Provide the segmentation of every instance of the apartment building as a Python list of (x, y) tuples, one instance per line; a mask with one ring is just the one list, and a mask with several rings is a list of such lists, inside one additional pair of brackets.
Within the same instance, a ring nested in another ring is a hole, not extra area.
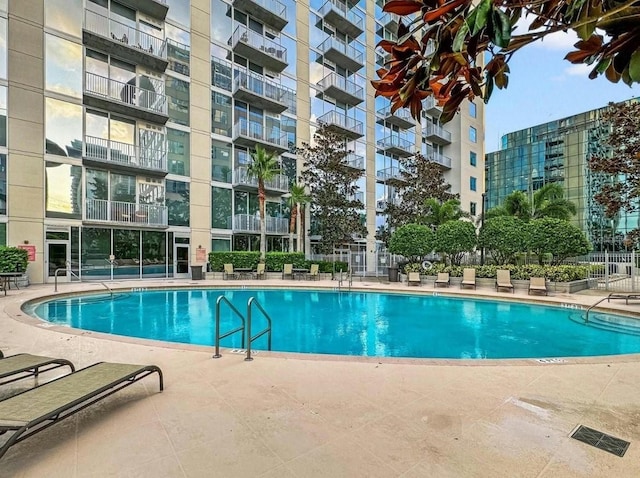
[(624, 239), (628, 231), (638, 227), (638, 213), (621, 212), (616, 218), (609, 218), (605, 215), (603, 207), (595, 201), (594, 196), (599, 192), (602, 185), (616, 179), (606, 175), (591, 172), (587, 162), (591, 156), (605, 156), (609, 153), (604, 142), (611, 128), (602, 121), (602, 113), (606, 107), (596, 109), (503, 135), (501, 150), (486, 154), (485, 168), (487, 209), (503, 204), (505, 197), (517, 190), (525, 192), (532, 201), (534, 193), (547, 183), (556, 183), (562, 185), (565, 198), (570, 200), (576, 205), (577, 213), (572, 219), (573, 223), (584, 231), (596, 251), (625, 250)]
[(438, 123), (439, 107), (429, 102), (418, 124), (404, 110), (391, 114), (386, 99), (375, 97), (369, 82), (386, 58), (375, 46), (382, 38), (393, 38), (399, 18), (381, 11), (382, 2), (344, 2), (337, 0), (31, 0), (27, 2), (0, 0), (0, 243), (9, 245), (31, 244), (37, 252), (27, 271), (33, 283), (51, 281), (57, 269), (61, 281), (75, 276), (94, 279), (189, 277), (189, 265), (202, 264), (208, 250), (259, 250), (257, 183), (246, 171), (257, 143), (278, 155), (282, 172), (267, 184), (267, 250), (288, 250), (288, 209), (285, 196), (303, 166), (294, 149), (311, 140), (318, 123), (326, 123), (344, 134), (348, 165), (366, 172), (358, 184), (368, 235), (358, 241), (361, 272), (375, 272), (379, 266), (375, 230), (383, 223), (382, 202), (400, 200), (389, 180), (399, 174), (398, 158), (419, 152), (442, 167), (446, 178), (470, 214), (480, 214), (484, 161), (483, 103), (464, 103), (459, 116), (444, 126)]

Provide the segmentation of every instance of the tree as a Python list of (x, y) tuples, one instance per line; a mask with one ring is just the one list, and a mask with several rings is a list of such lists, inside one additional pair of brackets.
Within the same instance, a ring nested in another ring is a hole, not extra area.
[(451, 186), (445, 181), (443, 172), (439, 166), (418, 153), (414, 156), (399, 159), (400, 167), (400, 181), (390, 181), (391, 186), (395, 188), (397, 195), (402, 201), (388, 201), (386, 206), (382, 213), (387, 216), (387, 224), (377, 232), (377, 238), (388, 244), (391, 232), (402, 225), (413, 223), (424, 223), (426, 218), (431, 212), (430, 206), (425, 203), (425, 198), (432, 198), (441, 203), (451, 199), (456, 199), (457, 195), (450, 192)]
[(309, 202), (309, 197), (306, 193), (304, 185), (292, 184), (289, 191), (288, 203), (290, 210), (289, 243), (289, 252), (294, 252), (293, 241), (294, 232), (297, 230), (297, 252), (303, 252), (301, 228), (301, 221), (303, 205)]
[(431, 228), (427, 226), (418, 224), (407, 224), (396, 229), (391, 236), (389, 242), (389, 251), (394, 254), (399, 254), (406, 258), (412, 262), (416, 262), (420, 261), (422, 257), (433, 251), (435, 235)]
[(456, 221), (470, 216), (469, 214), (461, 210), (460, 206), (461, 204), (459, 199), (449, 199), (445, 201), (442, 201), (435, 198), (430, 198), (425, 201), (425, 205), (429, 211), (427, 215), (423, 219), (424, 223), (435, 228), (448, 222), (449, 221)]
[(557, 218), (568, 222), (572, 216), (576, 214), (576, 205), (571, 201), (564, 198), (564, 189), (559, 183), (548, 183), (536, 191), (533, 196), (533, 218)]
[(465, 253), (473, 251), (477, 244), (477, 239), (475, 226), (470, 221), (456, 220), (450, 220), (440, 225), (435, 232), (435, 243), (434, 245), (435, 251), (443, 254), (446, 262), (448, 258), (451, 265), (460, 265)]
[(514, 262), (516, 253), (521, 252), (526, 250), (529, 242), (527, 224), (519, 218), (512, 216), (498, 216), (486, 220), (480, 232), (478, 241), (480, 246), (485, 248), (489, 251), (491, 256), (497, 264), (506, 264)]
[[(398, 41), (382, 40), (378, 46), (392, 55), (392, 59), (378, 72), (379, 80), (372, 82), (376, 95), (389, 98), (392, 103), (392, 112), (401, 107), (410, 108), (413, 118), (419, 118), (423, 99), (432, 95), (444, 107), (441, 122), (447, 122), (452, 118), (465, 98), (472, 100), (477, 96), (487, 102), (491, 96), (494, 86), (501, 89), (508, 86), (509, 60), (518, 50), (555, 32), (573, 30), (580, 39), (574, 46), (577, 50), (568, 53), (565, 58), (572, 63), (594, 65), (588, 76), (593, 79), (604, 73), (608, 81), (617, 82), (621, 79), (628, 85), (640, 81), (640, 23), (637, 19), (640, 8), (635, 0), (606, 1), (600, 0), (504, 0), (497, 2), (490, 0), (390, 0), (384, 6), (382, 10), (411, 18), (398, 22)], [(516, 24), (526, 26), (522, 34)], [(486, 63), (476, 61), (486, 57)]]
[(520, 191), (514, 191), (506, 197), (503, 204), (500, 206), (495, 207), (486, 212), (486, 219), (502, 216), (511, 216), (516, 217), (526, 222), (531, 218), (531, 206), (529, 200), (524, 192)]
[(544, 254), (552, 254), (553, 257), (552, 264), (555, 265), (562, 263), (566, 258), (586, 254), (592, 249), (585, 235), (580, 228), (564, 220), (556, 218), (533, 219), (529, 225), (529, 246), (530, 250), (538, 255), (539, 263), (542, 264)]
[(364, 171), (348, 166), (345, 159), (350, 152), (346, 149), (347, 138), (332, 130), (330, 126), (322, 124), (313, 136), (313, 145), (305, 144), (297, 151), (304, 158), (304, 169), (300, 177), (309, 189), (310, 212), (312, 217), (312, 233), (321, 237), (318, 246), (319, 253), (332, 253), (335, 245), (340, 244), (351, 243), (356, 235), (366, 236), (366, 229), (360, 220), (360, 212), (364, 207), (363, 203), (356, 199), (357, 186), (356, 182), (364, 175)]
[[(614, 219), (623, 211), (630, 212), (635, 212), (639, 210), (640, 186), (640, 102), (629, 102), (616, 104), (610, 103), (608, 108), (602, 114), (602, 120), (610, 125), (611, 131), (603, 142), (610, 147), (611, 154), (604, 154), (589, 159), (589, 167), (592, 172), (600, 174), (606, 178), (606, 183), (601, 186), (601, 190), (595, 194), (595, 200), (603, 206), (607, 217)], [(635, 228), (628, 233), (628, 239), (637, 246), (640, 233), (640, 228)]]
[(264, 261), (266, 256), (266, 214), (265, 207), (266, 199), (265, 182), (273, 179), (275, 175), (280, 173), (279, 163), (276, 154), (272, 152), (268, 152), (262, 147), (258, 145), (255, 152), (251, 152), (251, 163), (247, 169), (247, 173), (250, 178), (256, 178), (258, 182), (258, 195), (260, 223), (260, 247), (261, 261)]

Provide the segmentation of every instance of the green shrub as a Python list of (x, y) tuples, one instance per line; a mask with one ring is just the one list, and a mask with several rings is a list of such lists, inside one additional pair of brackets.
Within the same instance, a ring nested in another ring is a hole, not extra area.
[[(528, 280), (532, 277), (544, 277), (548, 280), (554, 282), (568, 282), (585, 279), (588, 277), (590, 266), (585, 266), (563, 265), (559, 266), (539, 265), (532, 264), (526, 265), (516, 265), (509, 264), (505, 265), (498, 265), (468, 266), (476, 269), (476, 278), (496, 278), (498, 269), (509, 270), (511, 279), (516, 280)], [(434, 276), (441, 272), (449, 272), (451, 277), (462, 277), (464, 266), (445, 266), (441, 264), (435, 264), (425, 271), (425, 275), (430, 275)]]
[(17, 272), (25, 272), (28, 264), (28, 253), (26, 250), (14, 247), (0, 247), (0, 273)]
[(427, 226), (416, 224), (406, 224), (396, 229), (391, 236), (389, 243), (389, 252), (401, 255), (408, 259), (416, 260), (432, 252), (434, 244), (435, 235), (431, 228)]
[(223, 271), (224, 265), (226, 263), (231, 263), (236, 268), (255, 268), (259, 262), (260, 256), (260, 252), (255, 251), (226, 251), (222, 252), (209, 252), (209, 263), (212, 271), (217, 272)]
[(265, 257), (266, 261), (266, 270), (273, 272), (282, 272), (284, 264), (293, 264), (293, 268), (308, 268), (309, 263), (305, 258), (304, 253), (274, 252), (268, 252)]
[(408, 263), (404, 265), (404, 273), (406, 274), (410, 272), (418, 272), (422, 274), (426, 274), (422, 267), (421, 263), (414, 262), (412, 263)]

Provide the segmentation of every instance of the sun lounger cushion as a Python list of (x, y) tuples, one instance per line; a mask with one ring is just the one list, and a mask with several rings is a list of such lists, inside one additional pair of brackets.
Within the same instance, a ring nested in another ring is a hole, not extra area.
[[(16, 354), (18, 355), (9, 356), (0, 360), (0, 385), (12, 382), (24, 378), (32, 376), (37, 376), (41, 372), (67, 366), (74, 372), (75, 366), (68, 360), (27, 354)], [(13, 377), (8, 380), (1, 380), (9, 377)]]

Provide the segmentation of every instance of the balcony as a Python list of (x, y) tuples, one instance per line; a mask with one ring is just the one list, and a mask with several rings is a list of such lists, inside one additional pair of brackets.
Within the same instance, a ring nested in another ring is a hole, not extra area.
[(286, 134), (278, 130), (268, 133), (263, 125), (258, 123), (250, 122), (244, 119), (241, 119), (234, 124), (234, 141), (240, 145), (255, 148), (256, 143), (260, 143), (266, 149), (277, 153), (281, 153), (289, 150), (288, 140)]
[(288, 23), (286, 9), (285, 5), (276, 0), (233, 0), (234, 7), (248, 13), (268, 26), (280, 32)]
[(415, 144), (397, 136), (389, 136), (385, 138), (377, 141), (377, 148), (391, 154), (403, 157), (412, 156), (415, 152)]
[(130, 82), (125, 83), (97, 75), (86, 71), (85, 78), (83, 102), (88, 105), (137, 118), (155, 123), (164, 124), (168, 120), (167, 107), (167, 99), (165, 95), (155, 91), (154, 87), (164, 90), (164, 81), (141, 76), (141, 82), (148, 84), (148, 88), (142, 88)]
[(84, 221), (95, 223), (114, 223), (147, 227), (168, 227), (168, 220), (167, 207), (163, 205), (139, 204), (125, 202), (94, 199), (86, 199)]
[(431, 96), (424, 99), (424, 112), (427, 114), (436, 118), (439, 118), (442, 112), (442, 107), (438, 105), (438, 102)]
[(320, 44), (318, 48), (322, 52), (324, 57), (349, 71), (356, 72), (364, 66), (364, 54), (342, 40), (335, 37), (329, 36), (325, 41)]
[(321, 8), (319, 12), (325, 22), (333, 26), (339, 31), (353, 38), (357, 37), (364, 32), (364, 18), (354, 10), (348, 7), (348, 5), (338, 0), (327, 0)]
[(235, 98), (248, 103), (261, 109), (277, 113), (281, 113), (287, 109), (287, 95), (295, 95), (293, 91), (256, 73), (251, 72), (247, 73), (243, 72), (237, 72), (233, 84), (233, 94)]
[(428, 140), (441, 145), (446, 145), (451, 143), (451, 133), (440, 126), (429, 122), (427, 122), (425, 130), (425, 138)]
[(362, 203), (364, 203), (364, 192), (360, 191), (358, 191), (353, 194), (348, 195), (347, 198), (348, 200), (353, 201), (358, 201)]
[(150, 16), (158, 20), (164, 21), (166, 17), (169, 8), (165, 0), (119, 0), (120, 3), (133, 9)]
[(387, 105), (377, 111), (378, 118), (383, 122), (389, 123), (402, 129), (408, 129), (416, 126), (416, 122), (412, 117), (409, 110), (405, 108), (401, 108), (392, 113), (391, 110), (391, 105)]
[[(258, 186), (258, 181), (257, 177), (248, 175), (248, 167), (238, 167), (234, 169), (233, 182), (234, 189), (243, 190), (257, 190)], [(265, 190), (283, 194), (289, 192), (289, 179), (287, 175), (277, 174), (271, 179), (264, 182)]]
[(159, 149), (145, 148), (130, 144), (89, 136), (85, 136), (84, 141), (84, 147), (83, 162), (85, 165), (102, 167), (106, 164), (110, 165), (112, 169), (118, 169), (143, 175), (146, 174), (152, 174), (164, 176), (167, 174), (167, 153), (166, 149)]
[(364, 136), (364, 126), (362, 122), (346, 116), (346, 115), (335, 110), (332, 110), (317, 118), (318, 123), (326, 124), (332, 131), (349, 139), (357, 139)]
[(133, 27), (109, 18), (89, 10), (85, 10), (83, 33), (83, 42), (102, 51), (147, 67), (160, 72), (164, 72), (168, 65), (166, 40), (154, 36)]
[(432, 162), (440, 166), (444, 169), (448, 170), (452, 168), (452, 159), (428, 147), (425, 157), (428, 161)]
[(400, 200), (398, 199), (392, 199), (386, 198), (388, 199), (381, 199), (376, 201), (376, 211), (379, 212), (384, 212), (390, 204), (391, 205), (400, 206)]
[(231, 44), (234, 52), (240, 55), (251, 59), (251, 61), (262, 66), (267, 69), (278, 73), (283, 71), (287, 66), (287, 51), (285, 47), (243, 26), (238, 26), (235, 31), (229, 43)]
[(391, 184), (400, 182), (405, 183), (406, 181), (403, 175), (401, 170), (397, 167), (391, 167), (381, 170), (376, 171), (376, 181), (385, 184)]
[(384, 12), (380, 18), (380, 21), (383, 27), (387, 29), (393, 33), (397, 33), (398, 28), (400, 20), (400, 16), (396, 14), (388, 12)]
[(355, 83), (336, 73), (332, 72), (316, 84), (321, 88), (323, 94), (335, 99), (340, 102), (350, 105), (357, 105), (364, 101), (364, 89)]
[(343, 159), (343, 163), (345, 167), (356, 170), (365, 170), (365, 157), (351, 153)]
[[(260, 233), (260, 219), (258, 215), (238, 214), (233, 216), (233, 232), (236, 233), (242, 232), (255, 233)], [(289, 233), (289, 220), (286, 218), (279, 218), (267, 216), (265, 217), (266, 227), (266, 233), (273, 235), (285, 235)]]

